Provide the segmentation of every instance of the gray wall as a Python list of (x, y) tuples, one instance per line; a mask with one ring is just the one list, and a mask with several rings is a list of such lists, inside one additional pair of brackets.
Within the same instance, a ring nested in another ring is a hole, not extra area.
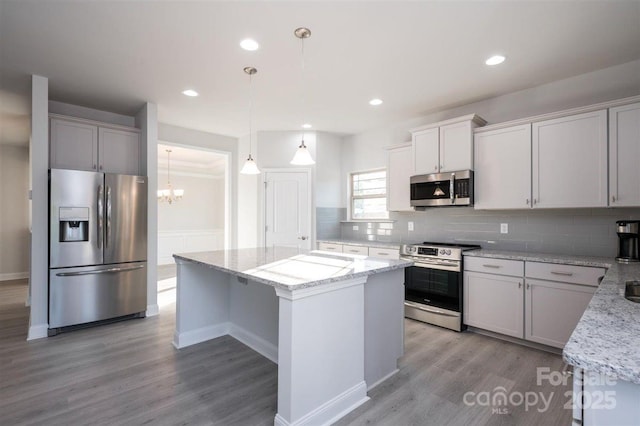
[(29, 151), (28, 146), (0, 145), (0, 202), (2, 206), (0, 210), (0, 281), (12, 279), (24, 278), (28, 277), (29, 259), (29, 204), (28, 200), (29, 180)]
[[(441, 208), (412, 213), (392, 213), (390, 218), (396, 221), (390, 225), (345, 223), (341, 225), (341, 238), (365, 238), (392, 241), (467, 241), (480, 242), (483, 247), (514, 250), (570, 254), (612, 256), (616, 254), (616, 238), (614, 222), (619, 219), (640, 219), (640, 209), (579, 209), (504, 211), (498, 212), (476, 211), (471, 208)], [(435, 113), (426, 116), (345, 138), (342, 162), (342, 180), (346, 183), (348, 172), (386, 166), (386, 153), (383, 147), (410, 140), (410, 128), (475, 112), (492, 124), (520, 118), (632, 96), (640, 94), (640, 61), (632, 62), (482, 101)], [(509, 234), (499, 234), (499, 223), (509, 223)], [(415, 231), (408, 233), (407, 221), (414, 221)], [(345, 183), (342, 187), (344, 203), (347, 199)], [(359, 226), (358, 232), (352, 229), (353, 225)]]

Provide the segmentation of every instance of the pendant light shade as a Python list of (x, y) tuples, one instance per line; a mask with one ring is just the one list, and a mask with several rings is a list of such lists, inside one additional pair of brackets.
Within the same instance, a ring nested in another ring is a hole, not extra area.
[(241, 174), (254, 175), (260, 174), (260, 170), (258, 169), (257, 165), (251, 155), (249, 155), (249, 156), (245, 162), (240, 172)]
[[(311, 31), (307, 28), (301, 27), (294, 30), (294, 35), (301, 40), (302, 71), (302, 101), (303, 106), (302, 110), (303, 112), (306, 105), (304, 97), (305, 89), (305, 78), (304, 43), (304, 39), (311, 37)], [(304, 142), (304, 131), (303, 131), (300, 145), (293, 158), (290, 163), (293, 165), (311, 165), (316, 164)], [(306, 123), (304, 116), (303, 118), (303, 123)]]
[(308, 149), (304, 143), (303, 139), (302, 142), (290, 163), (290, 164), (295, 165), (309, 165), (316, 164), (312, 157)]
[(250, 91), (249, 118), (249, 153), (248, 157), (243, 166), (240, 172), (242, 174), (253, 175), (260, 174), (260, 170), (259, 170), (255, 161), (252, 157), (251, 153), (252, 147), (252, 108), (253, 104), (252, 83), (252, 75), (257, 74), (257, 69), (253, 67), (246, 67), (242, 70), (249, 75)]

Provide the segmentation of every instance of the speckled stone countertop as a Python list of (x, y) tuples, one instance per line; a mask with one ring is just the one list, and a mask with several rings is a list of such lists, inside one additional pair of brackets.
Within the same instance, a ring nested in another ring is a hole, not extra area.
[(483, 249), (464, 251), (464, 256), (472, 256), (503, 259), (542, 262), (547, 263), (566, 264), (570, 265), (599, 267), (608, 268), (612, 263), (614, 259), (603, 257), (596, 257), (550, 254), (507, 251)]
[(569, 364), (582, 369), (604, 374), (614, 378), (640, 384), (640, 304), (624, 299), (625, 281), (640, 280), (640, 264), (620, 264), (609, 258), (527, 253), (492, 250), (476, 250), (463, 253), (468, 256), (491, 257), (495, 258), (600, 267), (608, 268), (601, 283), (563, 350), (563, 358)]
[(374, 247), (379, 248), (400, 249), (401, 243), (395, 242), (385, 242), (377, 241), (359, 240), (337, 239), (320, 239), (316, 242), (322, 242), (340, 244), (345, 244), (359, 246)]
[(411, 266), (412, 262), (403, 260), (381, 259), (356, 255), (300, 250), (294, 248), (276, 247), (258, 248), (226, 250), (180, 254), (174, 254), (176, 263), (196, 263), (240, 277), (282, 289), (293, 290), (311, 287), (403, 268)]

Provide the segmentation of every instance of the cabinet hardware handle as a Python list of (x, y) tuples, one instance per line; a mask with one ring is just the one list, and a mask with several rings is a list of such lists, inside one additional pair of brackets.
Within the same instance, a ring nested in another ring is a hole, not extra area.
[(438, 170), (438, 166), (436, 164), (434, 167), (434, 170)]
[(533, 202), (534, 205), (537, 204), (537, 198), (536, 200), (534, 197)]
[(530, 289), (530, 285), (528, 282), (526, 285), (526, 289), (529, 290)]
[(519, 289), (522, 288), (522, 283), (520, 282), (518, 282), (518, 287)]
[(93, 168), (95, 171), (96, 167), (96, 164), (93, 164)]
[(614, 196), (612, 196), (612, 202), (616, 203), (614, 202), (616, 202), (616, 197)]
[(526, 199), (526, 205), (529, 205), (529, 199)]
[(493, 268), (498, 269), (502, 267), (501, 265), (484, 264), (481, 266), (489, 268)]
[(388, 256), (388, 253), (381, 252), (377, 252), (376, 254), (375, 252), (375, 255), (384, 256)]
[(567, 272), (555, 271), (551, 271), (551, 274), (563, 276), (572, 276), (573, 274), (574, 273)]

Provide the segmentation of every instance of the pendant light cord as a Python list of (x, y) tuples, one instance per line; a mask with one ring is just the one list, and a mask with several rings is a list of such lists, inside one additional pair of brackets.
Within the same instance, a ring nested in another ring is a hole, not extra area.
[(306, 92), (305, 87), (306, 89), (305, 78), (305, 62), (304, 41), (305, 37), (303, 36), (301, 39), (301, 60), (302, 76), (301, 80), (302, 86), (302, 94), (301, 98), (302, 102), (302, 127), (303, 125), (302, 132), (302, 140), (301, 147), (304, 146), (304, 139), (305, 133), (304, 126), (306, 123)]
[(250, 145), (249, 154), (249, 158), (251, 158), (252, 148), (252, 119), (253, 101), (253, 97), (252, 78), (253, 74), (251, 73), (249, 74), (250, 84), (250, 91), (249, 112), (249, 138)]
[(168, 171), (167, 177), (168, 179), (168, 187), (171, 188), (170, 179), (170, 156), (171, 150), (165, 150), (167, 151), (168, 161), (167, 171)]

